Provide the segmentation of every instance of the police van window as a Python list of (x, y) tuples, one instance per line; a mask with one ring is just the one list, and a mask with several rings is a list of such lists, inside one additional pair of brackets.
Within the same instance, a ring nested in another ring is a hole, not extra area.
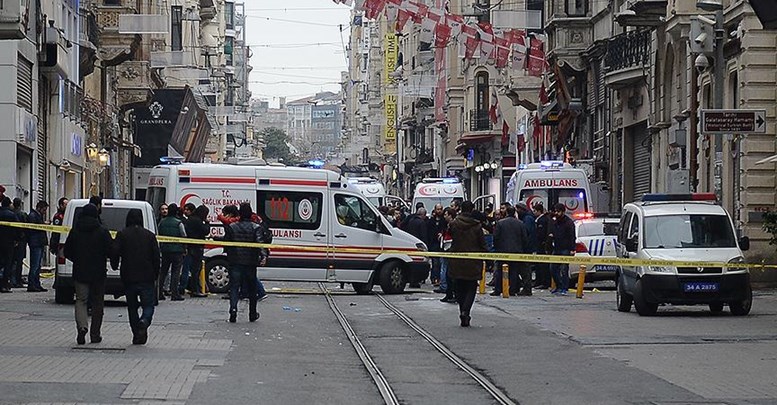
[(320, 227), (323, 194), (318, 193), (264, 191), (261, 190), (257, 192), (257, 210), (268, 223), (270, 228), (287, 229), (299, 229), (314, 230)]
[(627, 231), (631, 220), (633, 216), (633, 212), (627, 211), (621, 218), (618, 231), (618, 240), (621, 244), (625, 243), (627, 236)]
[(627, 237), (627, 239), (638, 239), (639, 235), (639, 219), (640, 218), (636, 217), (631, 221), (631, 223)]
[(375, 231), (378, 220), (376, 215), (367, 202), (355, 196), (337, 194), (334, 199), (335, 201), (335, 212), (338, 222), (342, 225), (371, 231)]
[(736, 247), (736, 240), (727, 216), (723, 215), (665, 215), (645, 218), (645, 247), (657, 249), (702, 248), (731, 248)]
[[(126, 226), (126, 219), (131, 208), (122, 208), (107, 206), (103, 206), (99, 217), (102, 225), (107, 229), (111, 231), (122, 231)], [(73, 225), (75, 226), (79, 220), (83, 207), (79, 207), (75, 209), (73, 219), (74, 217)]]

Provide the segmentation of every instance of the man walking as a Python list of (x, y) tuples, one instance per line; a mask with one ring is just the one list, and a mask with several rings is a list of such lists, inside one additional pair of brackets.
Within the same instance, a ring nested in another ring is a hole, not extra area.
[[(515, 217), (516, 212), (514, 206), (506, 206), (505, 211), (506, 217), (500, 220), (496, 224), (494, 234), (494, 241), (495, 251), (501, 253), (523, 253), (526, 251), (527, 235), (526, 228), (522, 222)], [(507, 263), (509, 268), (509, 295), (519, 294), (520, 288), (519, 279), (525, 275), (526, 263), (513, 261)], [(497, 263), (493, 277), (495, 281), (494, 290), (490, 295), (494, 296), (498, 296), (502, 294), (502, 268), (501, 263)], [(529, 286), (528, 295), (531, 295), (531, 286)]]
[[(243, 247), (235, 247), (229, 246), (227, 250), (227, 255), (230, 265), (229, 271), (230, 275), (230, 299), (229, 322), (235, 323), (237, 319), (237, 307), (240, 299), (239, 292), (241, 285), (248, 287), (249, 311), (249, 322), (255, 322), (259, 317), (257, 310), (257, 283), (255, 283), (257, 266), (265, 266), (268, 255), (267, 249)], [(239, 210), (240, 220), (225, 227), (225, 240), (235, 242), (266, 243), (263, 226), (252, 221), (253, 213), (250, 203), (241, 203)], [(243, 284), (242, 280), (246, 278), (251, 282)]]
[[(80, 217), (68, 235), (64, 250), (64, 256), (73, 263), (73, 276), (76, 294), (75, 311), (75, 317), (77, 329), (77, 343), (81, 345), (85, 344), (85, 336), (89, 331), (91, 343), (98, 343), (102, 340), (101, 335), (101, 326), (103, 318), (104, 307), (105, 282), (107, 271), (107, 261), (110, 256), (113, 241), (109, 232), (98, 222), (98, 208), (92, 204), (88, 204), (82, 208)], [(91, 331), (88, 327), (88, 316), (87, 301), (91, 301)]]
[[(171, 301), (183, 301), (184, 299), (181, 294), (179, 288), (183, 259), (185, 251), (184, 245), (180, 243), (163, 243), (160, 248), (161, 254), (161, 270), (159, 276), (159, 300), (164, 300), (163, 287), (166, 277), (170, 271), (170, 279)], [(184, 225), (178, 217), (178, 208), (176, 204), (170, 204), (168, 207), (168, 215), (160, 223), (158, 229), (158, 234), (162, 236), (181, 238), (186, 238), (186, 233)]]
[[(0, 293), (11, 293), (10, 283), (13, 267), (14, 252), (16, 244), (20, 242), (22, 230), (11, 226), (0, 226)], [(7, 197), (3, 196), (0, 200), (0, 222), (18, 222), (15, 214), (11, 209), (11, 200)]]
[[(481, 277), (482, 260), (476, 259), (466, 259), (452, 258), (448, 260), (449, 264), (448, 271), (454, 280), (456, 295), (458, 301), (460, 313), (460, 326), (465, 327), (470, 327), (471, 309), (474, 303), (478, 282)], [(451, 252), (486, 252), (487, 249), (481, 222), (472, 216), (474, 205), (471, 201), (464, 201), (461, 205), (461, 211), (451, 223), (451, 231), (452, 241)]]
[[(444, 212), (442, 204), (435, 204), (431, 217), (428, 221), (428, 250), (431, 252), (442, 252), (442, 237), (443, 233), (447, 228), (447, 223), (444, 217)], [(434, 287), (438, 287), (441, 282), (441, 258), (437, 257), (432, 257), (431, 281)], [(434, 292), (442, 292), (437, 290)]]
[[(142, 212), (137, 209), (131, 209), (127, 216), (125, 229), (119, 232), (114, 243), (111, 258), (111, 266), (115, 269), (120, 268), (120, 276), (125, 288), (130, 327), (133, 335), (132, 344), (146, 344), (148, 336), (147, 331), (152, 321), (154, 310), (154, 285), (159, 276), (160, 258), (160, 249), (155, 235), (143, 227), (143, 219)], [(139, 309), (143, 309), (141, 315), (137, 314)]]
[[(202, 260), (204, 252), (204, 245), (200, 244), (191, 244), (186, 247), (187, 251), (185, 262), (188, 264), (188, 269), (184, 271), (179, 288), (180, 294), (184, 294), (185, 288), (190, 287), (190, 296), (199, 298), (208, 296), (204, 293), (200, 284), (200, 273), (202, 270)], [(210, 233), (210, 225), (205, 221), (210, 210), (204, 205), (194, 208), (193, 204), (186, 204), (188, 214), (184, 223), (187, 237), (194, 239), (205, 240)]]
[[(553, 232), (549, 235), (553, 241), (553, 255), (566, 256), (573, 256), (575, 252), (576, 235), (574, 222), (565, 213), (566, 209), (563, 203), (559, 203), (554, 206), (554, 223)], [(560, 295), (567, 295), (569, 281), (568, 264), (552, 264), (551, 266), (553, 279), (555, 280), (557, 287), (552, 293)]]
[[(28, 292), (45, 292), (49, 290), (42, 287), (40, 280), (41, 263), (46, 246), (48, 242), (46, 232), (41, 230), (28, 229), (26, 233), (27, 241), (30, 251), (30, 259), (28, 279)], [(45, 219), (49, 205), (47, 202), (41, 200), (36, 204), (36, 208), (29, 213), (28, 218), (29, 223), (42, 225), (46, 223)]]

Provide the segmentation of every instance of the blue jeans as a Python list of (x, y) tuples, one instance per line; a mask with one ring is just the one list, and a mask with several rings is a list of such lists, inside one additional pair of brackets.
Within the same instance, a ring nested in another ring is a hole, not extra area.
[(28, 289), (42, 288), (40, 281), (41, 263), (44, 251), (44, 247), (43, 246), (39, 247), (30, 247), (30, 266), (28, 278)]
[(237, 308), (240, 298), (240, 289), (243, 284), (243, 280), (246, 280), (250, 282), (245, 283), (247, 289), (250, 307), (252, 312), (256, 312), (258, 283), (254, 282), (256, 279), (256, 267), (252, 266), (234, 264), (230, 264), (229, 272), (230, 282), (230, 312), (237, 312)]
[[(139, 325), (139, 321), (143, 320), (147, 327), (151, 324), (154, 312), (154, 305), (155, 301), (154, 290), (154, 283), (147, 283), (125, 284), (125, 291), (130, 325), (133, 333), (138, 330)], [(138, 310), (142, 307), (142, 312), (139, 317)]]
[(179, 292), (182, 296), (184, 294), (186, 289), (188, 289), (189, 285), (189, 281), (190, 275), (192, 268), (193, 259), (191, 255), (187, 253), (183, 259), (182, 267), (181, 276), (179, 284)]
[(432, 257), (431, 278), (434, 282), (434, 280), (438, 280), (439, 281), (441, 277), (441, 262), (442, 258), (434, 257)]
[(440, 258), (440, 289), (444, 291), (447, 291), (448, 284), (447, 279), (447, 271), (448, 263), (446, 258)]
[[(552, 276), (556, 284), (557, 289), (564, 292), (568, 291), (569, 281), (569, 264), (555, 264), (551, 264)], [(571, 256), (572, 254), (568, 251), (556, 251), (552, 254), (559, 256)]]

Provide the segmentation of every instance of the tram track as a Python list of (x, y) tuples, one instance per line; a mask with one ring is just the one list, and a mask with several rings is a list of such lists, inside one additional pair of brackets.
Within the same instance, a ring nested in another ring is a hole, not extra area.
[[(518, 404), (484, 375), (446, 346), (431, 333), (421, 326), (397, 307), (381, 295), (373, 293), (374, 297), (395, 316), (422, 338), (447, 360), (466, 374), (490, 396), (498, 405), (514, 405)], [(391, 384), (386, 377), (365, 346), (350, 322), (337, 304), (334, 297), (323, 283), (319, 283), (319, 287), (325, 296), (329, 307), (335, 315), (360, 359), (373, 380), (384, 401), (388, 405), (392, 405), (401, 403)]]

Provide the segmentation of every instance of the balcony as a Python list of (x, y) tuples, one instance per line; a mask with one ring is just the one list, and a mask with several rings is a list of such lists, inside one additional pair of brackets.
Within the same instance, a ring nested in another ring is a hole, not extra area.
[(29, 23), (26, 21), (26, 15), (29, 15), (29, 3), (27, 3), (27, 9), (25, 10), (21, 8), (22, 2), (18, 1), (7, 1), (5, 2), (0, 2), (0, 40), (11, 39), (21, 39), (25, 37)]
[(607, 45), (607, 53), (605, 57), (605, 67), (607, 72), (605, 76), (605, 84), (614, 89), (620, 89), (634, 85), (643, 81), (650, 71), (651, 49), (652, 32), (648, 30), (639, 30), (624, 33), (610, 39)]
[(492, 124), (487, 111), (483, 110), (469, 110), (469, 127), (471, 132), (480, 131), (489, 131), (493, 130), (493, 124)]
[(487, 110), (470, 110), (468, 115), (469, 121), (468, 131), (464, 132), (458, 142), (456, 150), (460, 152), (469, 147), (479, 144), (486, 144), (501, 136), (501, 131), (494, 128), (490, 120)]
[(120, 16), (123, 14), (134, 14), (137, 12), (135, 8), (120, 6), (108, 6), (96, 5), (96, 19), (97, 25), (103, 32), (108, 31), (112, 31), (118, 34)]
[(95, 14), (88, 10), (81, 8), (79, 17), (80, 23), (79, 41), (80, 49), (79, 56), (80, 72), (81, 78), (87, 76), (93, 72), (95, 68), (95, 63), (98, 59), (96, 54), (97, 50), (100, 45), (100, 30), (97, 24), (97, 20)]

